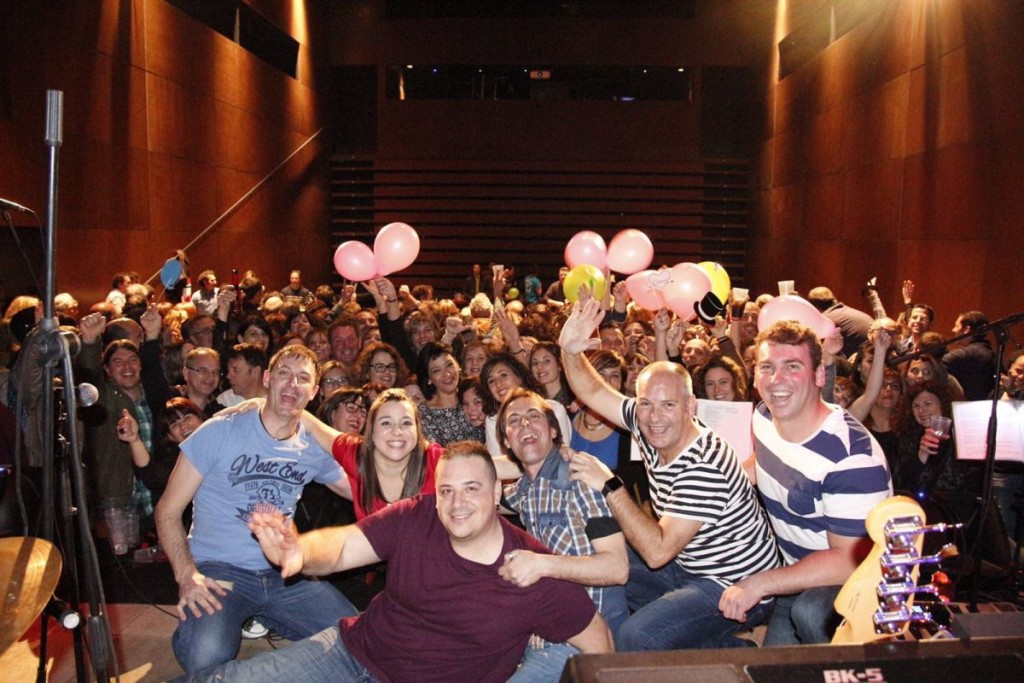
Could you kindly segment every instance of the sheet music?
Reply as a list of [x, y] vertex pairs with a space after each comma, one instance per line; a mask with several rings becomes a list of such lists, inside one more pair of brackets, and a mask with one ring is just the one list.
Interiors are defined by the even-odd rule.
[[[991, 413], [991, 400], [974, 401], [953, 403], [954, 434], [957, 456], [961, 460], [985, 460], [988, 425]], [[996, 460], [1024, 462], [1024, 401], [999, 400], [997, 407]]]
[[712, 429], [732, 447], [741, 463], [750, 457], [753, 451], [752, 424], [753, 402], [719, 401], [704, 399], [698, 399], [697, 415], [699, 419]]

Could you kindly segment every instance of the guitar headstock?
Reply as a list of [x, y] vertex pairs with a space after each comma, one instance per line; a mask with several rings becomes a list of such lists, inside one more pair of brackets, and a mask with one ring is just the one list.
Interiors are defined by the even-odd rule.
[[934, 555], [922, 556], [923, 538], [926, 533], [948, 530], [960, 526], [946, 524], [926, 525], [925, 513], [917, 501], [905, 496], [893, 496], [877, 504], [869, 513], [865, 521], [869, 537], [874, 543], [873, 549], [843, 586], [834, 602], [837, 612], [845, 618], [833, 638], [832, 643], [864, 643], [905, 633], [911, 622], [932, 622], [931, 616], [913, 604], [915, 593], [925, 593], [940, 596], [935, 586], [916, 586], [920, 564], [936, 564], [956, 553], [956, 547], [949, 544]]

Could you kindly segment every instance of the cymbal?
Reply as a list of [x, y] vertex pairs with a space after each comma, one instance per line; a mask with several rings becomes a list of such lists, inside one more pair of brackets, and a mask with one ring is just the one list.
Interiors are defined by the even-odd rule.
[[42, 539], [28, 537], [0, 538], [0, 588], [2, 592], [0, 606], [0, 655], [14, 644], [42, 612], [52, 595], [61, 574], [62, 562], [60, 554], [52, 544]]

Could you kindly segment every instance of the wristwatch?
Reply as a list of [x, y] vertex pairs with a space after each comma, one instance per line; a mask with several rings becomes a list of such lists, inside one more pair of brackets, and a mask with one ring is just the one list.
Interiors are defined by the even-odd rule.
[[602, 490], [602, 494], [606, 497], [615, 491], [621, 488], [624, 484], [623, 480], [618, 475], [611, 477], [606, 481]]

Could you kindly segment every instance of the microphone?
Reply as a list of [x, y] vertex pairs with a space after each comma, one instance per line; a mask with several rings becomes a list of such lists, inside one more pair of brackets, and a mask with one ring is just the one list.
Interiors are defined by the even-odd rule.
[[0, 209], [7, 210], [12, 210], [21, 212], [34, 214], [35, 212], [31, 209], [12, 201], [0, 198]]
[[[96, 404], [99, 399], [99, 391], [97, 387], [87, 382], [83, 382], [75, 386], [74, 391], [76, 405], [82, 408], [87, 408]], [[62, 377], [54, 377], [53, 389], [56, 395], [60, 397], [64, 396], [63, 381]]]
[[86, 408], [95, 405], [99, 399], [99, 391], [97, 387], [90, 383], [84, 382], [77, 385], [75, 388], [76, 403], [81, 407]]

